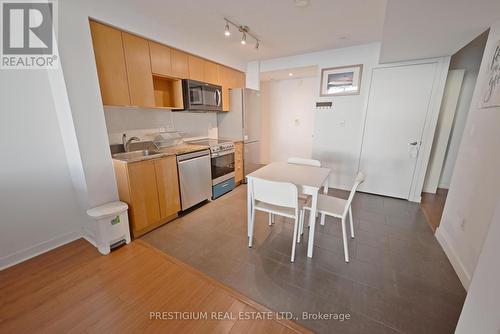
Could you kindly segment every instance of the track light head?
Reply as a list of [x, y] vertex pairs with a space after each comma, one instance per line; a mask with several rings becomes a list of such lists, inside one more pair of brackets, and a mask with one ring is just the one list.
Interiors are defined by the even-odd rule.
[[230, 36], [231, 34], [229, 26], [229, 24], [226, 20], [225, 30], [224, 34], [226, 35], [224, 36]]
[[242, 45], [246, 45], [246, 34], [247, 33], [243, 32], [242, 39], [241, 38], [241, 43]]

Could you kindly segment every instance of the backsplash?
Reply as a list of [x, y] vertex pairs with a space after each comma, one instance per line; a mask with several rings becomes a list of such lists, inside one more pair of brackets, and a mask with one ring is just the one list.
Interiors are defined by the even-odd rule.
[[183, 133], [185, 138], [202, 137], [217, 138], [217, 117], [216, 113], [197, 113], [173, 112], [169, 110], [155, 109], [124, 108], [120, 107], [105, 107], [104, 110], [109, 140], [110, 144], [118, 144], [122, 143], [122, 136], [124, 132], [129, 137], [136, 136], [144, 140], [152, 140], [155, 134], [161, 131], [170, 130], [174, 129]]

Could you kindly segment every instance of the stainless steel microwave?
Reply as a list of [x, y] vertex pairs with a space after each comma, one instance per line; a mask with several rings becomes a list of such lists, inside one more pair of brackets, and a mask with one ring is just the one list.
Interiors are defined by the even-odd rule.
[[181, 82], [183, 83], [184, 111], [196, 111], [201, 112], [218, 111], [222, 111], [222, 90], [221, 86], [214, 85], [198, 81], [185, 79]]

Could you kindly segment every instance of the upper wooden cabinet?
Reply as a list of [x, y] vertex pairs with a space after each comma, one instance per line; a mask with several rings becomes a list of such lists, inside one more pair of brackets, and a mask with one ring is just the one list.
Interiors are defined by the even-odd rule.
[[151, 69], [153, 74], [158, 74], [168, 76], [172, 75], [172, 65], [171, 48], [161, 44], [149, 40], [149, 46], [151, 62]]
[[96, 63], [97, 68], [102, 99], [104, 105], [125, 106], [130, 105], [130, 100], [129, 91], [126, 68], [125, 59], [122, 41], [122, 32], [106, 25], [104, 25], [90, 20], [90, 25]]
[[224, 66], [220, 66], [220, 71], [221, 77], [220, 75], [221, 80], [220, 80], [222, 88], [222, 96], [223, 100], [222, 103], [223, 111], [229, 111], [230, 108], [229, 91], [232, 88], [245, 88], [245, 75], [243, 72], [237, 71], [228, 67]]
[[204, 81], [215, 85], [219, 85], [221, 84], [220, 75], [220, 66], [217, 64], [209, 61], [205, 61], [204, 66]]
[[189, 71], [189, 79], [200, 81], [204, 81], [205, 77], [205, 60], [199, 57], [192, 55], [188, 55]]
[[172, 72], [172, 76], [184, 79], [189, 77], [189, 75], [188, 54], [179, 50], [173, 49], [171, 49]]
[[151, 108], [183, 109], [183, 95], [181, 79], [187, 78], [222, 86], [223, 110], [229, 111], [229, 89], [234, 88], [240, 88], [245, 87], [245, 73], [227, 67], [161, 44], [114, 28], [91, 20], [90, 25], [99, 80], [103, 104], [117, 106], [131, 106]]
[[151, 65], [149, 53], [149, 45], [147, 40], [137, 36], [128, 33], [122, 32], [123, 46], [125, 57], [128, 81], [129, 85], [130, 99], [131, 105], [135, 106], [150, 107], [154, 107], [155, 103], [153, 87], [153, 80], [151, 70]]

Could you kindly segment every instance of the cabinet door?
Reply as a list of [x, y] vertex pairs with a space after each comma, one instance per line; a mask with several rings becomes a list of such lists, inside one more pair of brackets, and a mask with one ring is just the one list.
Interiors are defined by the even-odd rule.
[[205, 61], [204, 72], [204, 81], [215, 85], [220, 85], [219, 65], [215, 63], [209, 61]]
[[122, 35], [120, 31], [111, 27], [90, 20], [90, 26], [96, 63], [102, 99], [104, 105], [126, 106], [130, 104], [130, 100], [125, 61], [122, 39]]
[[130, 94], [131, 105], [143, 107], [154, 107], [154, 93], [148, 41], [140, 37], [123, 32], [122, 33], [127, 72]]
[[164, 45], [155, 42], [149, 41], [149, 46], [151, 62], [151, 67], [152, 73], [168, 76], [172, 75], [171, 50], [170, 48]]
[[185, 53], [181, 51], [175, 49], [171, 49], [172, 72], [172, 76], [183, 79], [188, 79], [189, 75], [188, 54]]
[[234, 87], [230, 87], [233, 88], [245, 88], [246, 86], [246, 80], [245, 73], [238, 71], [234, 71], [234, 77], [235, 75], [234, 81], [235, 79]]
[[233, 77], [232, 75], [232, 71], [231, 69], [224, 66], [220, 66], [221, 81], [222, 91], [222, 107], [223, 111], [229, 111], [230, 106], [229, 105], [229, 87], [230, 89], [232, 83], [231, 81]]
[[241, 182], [243, 179], [243, 174], [244, 176], [243, 169], [243, 143], [241, 142], [236, 142], [235, 145], [235, 182]]
[[188, 56], [189, 68], [189, 78], [193, 80], [201, 81], [205, 81], [204, 70], [205, 72], [205, 60], [201, 58], [191, 55]]
[[181, 210], [177, 164], [175, 155], [161, 159], [155, 160], [156, 179], [158, 191], [158, 195], [161, 218], [166, 218], [178, 213]]
[[[132, 227], [133, 231], [141, 231], [158, 222], [160, 218], [160, 210], [158, 202], [158, 195], [155, 171], [155, 165], [153, 160], [133, 163], [128, 164], [128, 169], [130, 194], [132, 221]], [[134, 236], [138, 235], [134, 232]]]

